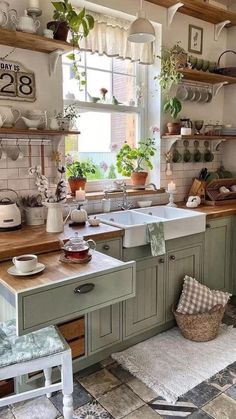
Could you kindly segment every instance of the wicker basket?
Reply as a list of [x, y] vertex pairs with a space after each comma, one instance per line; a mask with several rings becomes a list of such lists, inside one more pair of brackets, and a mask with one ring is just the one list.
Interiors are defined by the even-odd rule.
[[226, 76], [235, 77], [236, 77], [236, 67], [221, 67], [220, 64], [221, 59], [223, 55], [230, 52], [231, 53], [236, 54], [236, 52], [232, 50], [225, 50], [220, 56], [218, 60], [217, 68], [215, 69], [215, 73], [221, 74]]
[[177, 312], [173, 306], [172, 311], [174, 315], [178, 326], [180, 330], [182, 335], [187, 339], [198, 342], [204, 342], [212, 340], [217, 337], [220, 325], [225, 312], [226, 306], [219, 305], [210, 310], [211, 312], [195, 314], [182, 314]]

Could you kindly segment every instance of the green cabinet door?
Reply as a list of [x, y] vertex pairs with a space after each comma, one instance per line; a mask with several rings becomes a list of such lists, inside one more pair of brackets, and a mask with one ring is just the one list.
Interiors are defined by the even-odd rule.
[[167, 255], [167, 267], [166, 290], [166, 321], [169, 321], [173, 319], [172, 311], [172, 307], [178, 300], [182, 290], [184, 276], [187, 275], [191, 276], [201, 281], [202, 273], [202, 245], [195, 244], [195, 245], [180, 249], [172, 249], [168, 250]]
[[205, 237], [205, 251], [204, 274], [204, 284], [211, 288], [211, 289], [227, 291], [232, 291], [231, 277], [233, 261], [233, 248], [232, 250], [233, 242], [233, 217], [229, 217], [225, 218], [220, 218], [208, 221]]
[[137, 262], [136, 279], [136, 296], [133, 298], [123, 302], [123, 338], [128, 338], [143, 332], [149, 329], [164, 323], [164, 282], [165, 258], [158, 257], [158, 258], [151, 257]]

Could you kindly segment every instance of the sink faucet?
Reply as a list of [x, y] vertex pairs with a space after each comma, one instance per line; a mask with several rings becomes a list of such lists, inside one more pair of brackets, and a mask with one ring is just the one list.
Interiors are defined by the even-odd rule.
[[151, 186], [152, 186], [155, 191], [157, 191], [158, 190], [155, 184], [153, 183], [150, 183], [144, 187], [147, 188]]
[[133, 207], [133, 204], [128, 202], [127, 187], [126, 183], [124, 181], [123, 187], [122, 185], [123, 197], [123, 201], [121, 206], [119, 207], [123, 210], [128, 210]]

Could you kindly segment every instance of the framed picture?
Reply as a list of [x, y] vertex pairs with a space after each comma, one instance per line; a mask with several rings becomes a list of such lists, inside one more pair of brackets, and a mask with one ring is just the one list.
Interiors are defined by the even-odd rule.
[[203, 46], [203, 28], [192, 25], [189, 25], [189, 30], [188, 47], [188, 51], [197, 54], [202, 54]]

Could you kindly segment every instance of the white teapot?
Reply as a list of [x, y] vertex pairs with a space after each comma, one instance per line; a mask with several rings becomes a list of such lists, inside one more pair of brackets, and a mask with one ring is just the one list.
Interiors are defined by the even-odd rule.
[[[13, 107], [9, 106], [0, 105], [0, 114], [2, 118], [3, 122], [3, 127], [7, 127], [12, 128], [20, 118], [21, 117], [21, 113], [20, 110]], [[17, 114], [16, 118], [14, 114], [15, 113]]]
[[25, 10], [24, 13], [24, 15], [19, 17], [20, 18], [14, 17], [12, 19], [16, 26], [16, 29], [23, 32], [32, 33], [36, 33], [39, 27], [40, 27], [40, 23], [39, 20], [35, 20], [31, 17], [27, 15], [27, 10]]
[[0, 3], [0, 27], [9, 27], [13, 20], [17, 15], [17, 11], [14, 9], [10, 9], [9, 7], [9, 3], [3, 0], [1, 0]]

